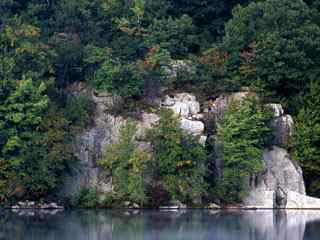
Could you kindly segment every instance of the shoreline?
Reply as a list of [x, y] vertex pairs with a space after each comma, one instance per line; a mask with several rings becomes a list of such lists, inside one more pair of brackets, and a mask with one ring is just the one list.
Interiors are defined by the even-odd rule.
[[255, 210], [255, 211], [264, 210], [314, 210], [319, 210], [320, 212], [320, 208], [271, 208], [249, 207], [232, 207], [210, 208], [176, 208], [170, 207], [164, 208], [166, 207], [156, 208], [124, 208], [126, 207], [120, 208], [105, 208], [101, 207], [95, 208], [68, 208], [64, 207], [52, 208], [41, 208], [37, 207], [29, 208], [24, 208], [4, 207], [0, 207], [0, 210], [14, 210], [18, 211], [23, 210], [23, 211], [28, 210], [32, 210], [36, 211], [39, 210], [59, 210], [63, 211], [82, 210], [120, 210], [133, 211], [137, 210], [141, 211], [143, 210], [164, 211], [174, 211], [195, 210], [213, 210], [217, 211], [234, 210], [246, 210], [250, 211]]

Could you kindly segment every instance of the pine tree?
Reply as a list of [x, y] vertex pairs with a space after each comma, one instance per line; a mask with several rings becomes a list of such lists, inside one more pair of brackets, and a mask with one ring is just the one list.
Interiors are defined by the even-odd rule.
[[138, 148], [138, 146], [134, 139], [137, 129], [136, 124], [130, 121], [121, 128], [118, 142], [110, 145], [106, 149], [104, 158], [99, 163], [102, 168], [106, 171], [106, 174], [111, 176], [113, 188], [113, 197], [118, 200], [123, 201], [131, 201], [135, 203], [143, 204], [147, 202], [147, 197], [146, 193], [147, 189], [147, 183], [144, 177], [148, 173], [150, 164], [150, 157], [148, 153]]
[[241, 104], [234, 102], [229, 105], [224, 116], [219, 122], [217, 128], [217, 134], [216, 139], [217, 143], [221, 148], [218, 154], [222, 161], [222, 177], [218, 183], [217, 189], [220, 197], [227, 202], [241, 202], [242, 198], [246, 195], [246, 186], [245, 182], [249, 176], [261, 172], [264, 168], [262, 157], [263, 148], [268, 144], [268, 136], [270, 133], [270, 129], [266, 126], [270, 115], [266, 113], [262, 107], [255, 98], [249, 98]]
[[160, 114], [160, 120], [156, 123], [154, 127], [150, 132], [150, 136], [155, 152], [155, 162], [153, 167], [154, 173], [154, 178], [163, 180], [164, 188], [167, 192], [171, 200], [178, 200], [187, 203], [192, 203], [204, 196], [207, 192], [207, 184], [204, 179], [206, 175], [206, 152], [203, 146], [199, 143], [197, 138], [186, 133], [180, 128], [178, 119], [173, 114], [172, 110], [162, 110]]
[[304, 176], [306, 183], [307, 192], [312, 195], [319, 197], [320, 195], [320, 144], [320, 98], [319, 96], [320, 86], [318, 82], [312, 82], [309, 88], [309, 92], [303, 99], [303, 103], [301, 107], [295, 120], [295, 128], [294, 135], [292, 140], [293, 146], [292, 145], [293, 155], [294, 159], [300, 163], [303, 170]]

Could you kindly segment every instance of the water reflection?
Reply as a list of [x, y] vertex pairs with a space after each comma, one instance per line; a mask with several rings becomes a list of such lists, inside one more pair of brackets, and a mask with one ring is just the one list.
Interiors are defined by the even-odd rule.
[[297, 211], [271, 211], [267, 210], [251, 211], [203, 211], [199, 210], [172, 212], [146, 211], [114, 211], [106, 210], [90, 211], [80, 210], [82, 211], [58, 212], [19, 212], [5, 211], [0, 214], [0, 240], [88, 240], [169, 240], [186, 240], [190, 239], [205, 240], [239, 240], [243, 239], [248, 240], [318, 240], [320, 235], [320, 211], [311, 210]]

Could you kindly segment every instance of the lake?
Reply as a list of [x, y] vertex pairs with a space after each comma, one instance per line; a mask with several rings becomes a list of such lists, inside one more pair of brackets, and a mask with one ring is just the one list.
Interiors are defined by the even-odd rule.
[[37, 211], [27, 210], [14, 212], [10, 210], [0, 212], [0, 240], [187, 240], [191, 239], [210, 240], [320, 240], [320, 211], [312, 210], [288, 210], [284, 211], [260, 210], [231, 210], [225, 211], [193, 210], [173, 211], [135, 210], [131, 211], [119, 210], [95, 210], [53, 211]]

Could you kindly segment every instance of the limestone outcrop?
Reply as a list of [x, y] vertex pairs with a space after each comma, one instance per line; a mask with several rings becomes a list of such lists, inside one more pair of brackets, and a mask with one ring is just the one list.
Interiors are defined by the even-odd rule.
[[[88, 88], [79, 86], [73, 86], [71, 93], [75, 95], [80, 95], [88, 97], [95, 104], [95, 109], [92, 124], [75, 138], [73, 146], [74, 146], [74, 153], [79, 161], [79, 165], [72, 175], [65, 183], [64, 194], [67, 196], [71, 196], [82, 188], [86, 188], [95, 187], [99, 193], [107, 193], [112, 191], [112, 185], [110, 179], [102, 175], [97, 163], [102, 157], [107, 145], [117, 142], [121, 128], [127, 121], [124, 117], [113, 115], [111, 110], [115, 104], [119, 104], [121, 99], [105, 92], [99, 93], [88, 90]], [[159, 118], [156, 114], [143, 112], [141, 114], [141, 118], [137, 123], [137, 134], [136, 139], [139, 146], [140, 147], [145, 150], [150, 150], [151, 146], [145, 139], [146, 132]]]
[[200, 109], [200, 104], [194, 95], [187, 93], [179, 93], [172, 96], [168, 95], [164, 97], [163, 101], [161, 102], [161, 106], [172, 110], [180, 119], [180, 127], [187, 132], [195, 136], [199, 136], [199, 141], [201, 144], [205, 144], [207, 138], [204, 134], [205, 129], [205, 125], [203, 122], [203, 115]]
[[218, 97], [214, 100], [209, 101], [206, 105], [208, 106], [204, 109], [204, 112], [213, 115], [215, 119], [216, 120], [220, 119], [223, 115], [225, 110], [230, 103], [232, 102], [236, 102], [240, 104], [248, 97], [253, 94], [247, 89], [245, 88], [241, 91], [232, 93], [224, 94]]
[[[289, 153], [283, 147], [286, 143], [287, 139], [293, 134], [294, 124], [292, 117], [284, 112], [283, 107], [279, 104], [268, 104], [267, 106], [274, 112], [274, 118], [270, 124], [274, 131], [276, 136], [273, 148], [264, 150], [263, 157], [265, 165], [265, 172], [251, 177], [248, 181], [249, 196], [244, 199], [243, 203], [244, 207], [265, 208], [320, 208], [320, 199], [313, 198], [306, 196], [304, 182], [301, 167], [290, 158]], [[91, 99], [95, 105], [95, 110], [92, 125], [84, 131], [75, 139], [74, 152], [80, 163], [78, 171], [66, 182], [65, 192], [68, 197], [82, 188], [96, 187], [99, 192], [104, 193], [112, 191], [111, 180], [101, 175], [97, 162], [102, 156], [107, 145], [116, 142], [119, 136], [119, 131], [122, 125], [127, 121], [124, 117], [113, 115], [111, 110], [117, 103], [121, 102], [121, 98], [116, 97], [106, 93], [96, 93], [87, 89], [88, 88], [78, 86], [76, 90], [73, 89], [72, 94], [84, 95]], [[180, 93], [164, 96], [159, 106], [171, 109], [179, 117], [181, 128], [192, 135], [199, 137], [199, 142], [204, 145], [207, 139], [205, 131], [208, 126], [205, 118], [209, 115], [213, 116], [210, 121], [216, 121], [222, 117], [225, 110], [229, 103], [235, 101], [241, 104], [251, 93], [245, 89], [241, 92], [223, 95], [205, 105], [204, 111], [201, 111], [200, 104], [194, 95], [187, 93]], [[150, 144], [145, 137], [147, 131], [159, 120], [159, 116], [155, 113], [141, 112], [137, 125], [137, 130], [136, 140], [139, 146], [152, 154], [152, 149]], [[221, 166], [221, 160], [215, 156], [215, 166], [217, 169], [217, 175], [219, 178], [219, 169]], [[219, 146], [215, 146], [215, 152], [219, 152]]]
[[276, 132], [274, 143], [274, 144], [279, 145], [286, 145], [288, 142], [289, 138], [293, 135], [294, 129], [294, 122], [292, 116], [287, 114], [283, 114], [285, 115], [281, 115], [273, 120], [271, 123], [271, 126], [274, 131], [275, 132]]
[[[101, 159], [107, 145], [117, 142], [119, 135], [120, 128], [128, 121], [123, 117], [112, 114], [112, 109], [118, 104], [122, 102], [121, 98], [113, 96], [106, 92], [98, 93], [90, 90], [84, 85], [78, 84], [70, 88], [71, 94], [75, 95], [86, 96], [94, 103], [95, 109], [92, 124], [75, 138], [74, 143], [74, 153], [79, 161], [79, 166], [72, 176], [65, 182], [65, 187], [64, 192], [66, 196], [71, 196], [82, 188], [86, 188], [95, 187], [99, 193], [107, 193], [111, 191], [113, 187], [111, 183], [111, 179], [101, 174], [97, 161]], [[179, 116], [181, 124], [181, 128], [190, 133], [199, 137], [199, 142], [205, 144], [207, 138], [204, 134], [205, 126], [201, 120], [202, 116], [200, 113], [200, 104], [193, 95], [186, 93], [181, 93], [173, 96], [166, 96], [158, 107], [166, 107], [171, 109]], [[147, 131], [159, 120], [159, 116], [155, 113], [141, 112], [137, 121], [137, 129], [136, 140], [139, 147], [152, 153], [151, 144], [147, 141], [146, 136]]]
[[266, 167], [265, 172], [251, 178], [249, 185], [249, 196], [243, 200], [246, 207], [263, 208], [320, 208], [320, 199], [313, 198], [307, 196], [304, 183], [302, 169], [296, 162], [292, 160], [286, 149], [279, 147], [280, 146], [285, 146], [290, 136], [292, 136], [294, 128], [294, 124], [292, 116], [285, 114], [281, 104], [269, 104], [266, 106], [270, 107], [274, 114], [274, 119], [272, 120], [270, 125], [274, 132], [275, 137], [274, 142], [275, 146], [270, 149], [264, 149], [263, 157]]
[[[269, 125], [274, 131], [275, 138], [273, 144], [275, 145], [270, 149], [265, 149], [263, 155], [263, 160], [265, 164], [265, 171], [248, 179], [248, 187], [249, 195], [244, 199], [243, 203], [245, 207], [251, 208], [320, 208], [320, 199], [309, 197], [306, 194], [302, 171], [301, 167], [295, 162], [291, 158], [287, 150], [281, 147], [286, 145], [294, 130], [294, 122], [291, 115], [286, 114], [281, 104], [267, 104], [266, 106], [273, 112], [274, 116]], [[223, 95], [208, 103], [207, 108], [203, 111], [207, 114], [211, 115], [211, 119], [217, 121], [222, 118], [226, 108], [232, 102], [242, 103], [247, 97], [253, 95], [246, 89], [241, 90], [243, 91]], [[216, 170], [216, 176], [219, 180], [221, 176], [221, 166], [222, 162], [219, 156], [219, 152], [220, 146], [215, 145], [215, 156], [214, 163]]]
[[244, 205], [249, 208], [284, 208], [291, 209], [289, 208], [297, 209], [316, 208], [320, 208], [320, 199], [310, 197], [306, 195], [302, 171], [299, 165], [290, 159], [288, 152], [285, 149], [275, 146], [271, 149], [266, 149], [263, 155], [263, 159], [266, 165], [266, 171], [263, 173], [252, 178], [250, 182], [249, 192], [249, 196], [244, 199]]

